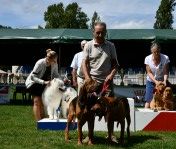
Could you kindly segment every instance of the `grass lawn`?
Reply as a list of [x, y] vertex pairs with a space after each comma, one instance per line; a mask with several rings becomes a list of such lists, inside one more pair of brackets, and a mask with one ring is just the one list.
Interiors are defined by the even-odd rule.
[[[77, 143], [77, 131], [71, 131], [71, 143], [65, 143], [64, 138], [64, 131], [37, 130], [36, 123], [34, 120], [32, 110], [32, 106], [16, 105], [0, 105], [0, 149], [25, 149], [23, 148], [31, 149], [35, 149], [39, 148], [43, 149], [56, 149], [54, 148], [61, 149], [87, 148], [100, 149], [105, 149], [122, 148], [118, 145], [109, 145], [106, 141], [105, 137], [107, 133], [105, 132], [94, 132], [95, 138], [95, 145], [91, 146], [86, 145], [78, 146]], [[176, 132], [147, 132], [139, 131], [137, 132], [131, 132], [131, 137], [130, 142], [123, 147], [123, 148], [136, 149], [136, 148], [141, 149], [172, 149], [176, 148]], [[115, 132], [116, 136], [119, 136], [119, 132]], [[88, 132], [84, 132], [85, 135]]]

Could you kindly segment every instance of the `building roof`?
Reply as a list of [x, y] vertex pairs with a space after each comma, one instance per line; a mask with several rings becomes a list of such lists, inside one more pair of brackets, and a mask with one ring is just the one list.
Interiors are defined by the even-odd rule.
[[[15, 65], [28, 64], [32, 65], [40, 58], [44, 56], [47, 48], [51, 48], [58, 52], [59, 56], [59, 60], [58, 64], [62, 67], [68, 66], [71, 62], [74, 54], [81, 50], [80, 45], [82, 40], [92, 40], [92, 33], [90, 29], [0, 29], [0, 48], [3, 52], [3, 56], [0, 60], [0, 65]], [[114, 43], [117, 50], [117, 54], [120, 65], [126, 67], [140, 66], [140, 67], [144, 65], [144, 60], [145, 56], [149, 54], [150, 50], [151, 41], [158, 40], [161, 45], [161, 49], [163, 53], [169, 56], [171, 62], [170, 65], [176, 66], [175, 58], [176, 40], [176, 30], [162, 29], [126, 29], [108, 29], [106, 38]], [[6, 59], [10, 54], [11, 56], [10, 61]]]
[[[92, 39], [92, 33], [90, 29], [0, 29], [0, 40], [10, 40], [14, 39], [15, 40], [22, 40], [20, 41], [27, 40], [43, 40], [54, 43], [68, 43], [83, 40], [83, 39], [88, 40]], [[176, 30], [164, 29], [108, 29], [107, 32], [107, 39], [110, 40], [155, 40], [153, 39], [164, 41], [176, 40]]]

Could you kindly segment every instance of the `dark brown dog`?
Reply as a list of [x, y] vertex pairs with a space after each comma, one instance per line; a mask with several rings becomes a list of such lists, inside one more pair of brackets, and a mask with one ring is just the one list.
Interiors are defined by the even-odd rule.
[[167, 111], [175, 109], [174, 108], [173, 97], [173, 93], [171, 87], [166, 87], [163, 94], [164, 109], [164, 110], [168, 110]]
[[[71, 124], [75, 117], [77, 118], [78, 134], [78, 145], [82, 144], [82, 136], [83, 138], [82, 128], [86, 121], [88, 122], [88, 135], [89, 139], [88, 144], [93, 144], [93, 137], [94, 123], [95, 115], [94, 111], [91, 110], [92, 105], [94, 105], [96, 101], [95, 99], [89, 98], [88, 99], [89, 94], [92, 94], [97, 88], [97, 83], [96, 81], [91, 79], [92, 80], [86, 80], [83, 85], [78, 96], [78, 99], [75, 99], [70, 103], [68, 113], [67, 125], [65, 131], [65, 141], [68, 142], [69, 138], [69, 128]], [[84, 104], [84, 105], [81, 104], [85, 103]]]
[[92, 108], [92, 110], [96, 112], [96, 114], [100, 116], [100, 117], [103, 116], [105, 117], [105, 121], [107, 122], [108, 132], [108, 138], [111, 143], [112, 141], [112, 135], [114, 123], [116, 120], [117, 124], [117, 128], [119, 123], [120, 123], [121, 127], [119, 143], [122, 145], [124, 144], [124, 140], [125, 122], [125, 118], [127, 121], [127, 136], [129, 140], [130, 134], [130, 122], [131, 124], [130, 109], [129, 104], [127, 98], [123, 97], [113, 98], [115, 97], [101, 97], [101, 99], [99, 99], [97, 104], [95, 104]]

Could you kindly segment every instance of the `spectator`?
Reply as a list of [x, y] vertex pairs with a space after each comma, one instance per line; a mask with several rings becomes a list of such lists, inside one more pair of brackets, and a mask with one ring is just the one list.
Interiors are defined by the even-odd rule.
[[44, 116], [44, 112], [42, 100], [41, 95], [42, 97], [42, 93], [46, 85], [50, 83], [50, 82], [53, 78], [57, 78], [59, 77], [57, 61], [58, 56], [56, 52], [50, 49], [47, 49], [46, 52], [47, 53], [46, 57], [41, 59], [37, 61], [33, 69], [27, 78], [25, 83], [27, 88], [33, 97], [33, 102], [34, 102], [33, 106], [33, 110], [35, 118], [37, 121], [43, 118]]
[[146, 90], [145, 99], [146, 103], [145, 104], [145, 108], [150, 108], [150, 103], [153, 97], [153, 91], [156, 84], [158, 84], [158, 81], [164, 81], [162, 82], [166, 85], [168, 78], [169, 72], [168, 74], [169, 64], [170, 61], [168, 56], [160, 53], [160, 45], [158, 43], [154, 42], [153, 42], [151, 46], [151, 54], [147, 56], [146, 57], [144, 62], [146, 66], [147, 75], [146, 86]]
[[65, 70], [65, 74], [63, 80], [64, 78], [64, 84], [67, 86], [72, 86], [73, 82], [72, 84], [72, 68], [71, 67], [67, 67]]
[[84, 47], [87, 42], [88, 41], [84, 40], [81, 42], [81, 47], [82, 51], [75, 54], [70, 67], [72, 67], [72, 78], [73, 86], [77, 88], [78, 88], [78, 94], [80, 89], [80, 88], [83, 84], [83, 76], [80, 74], [81, 70], [80, 72], [82, 60], [83, 55], [83, 51]]
[[[32, 68], [30, 67], [32, 66], [26, 65], [22, 65], [24, 66], [20, 66], [18, 70], [19, 70], [19, 72], [23, 73], [24, 74], [29, 74], [30, 73]], [[18, 72], [18, 71], [17, 71], [17, 72]]]

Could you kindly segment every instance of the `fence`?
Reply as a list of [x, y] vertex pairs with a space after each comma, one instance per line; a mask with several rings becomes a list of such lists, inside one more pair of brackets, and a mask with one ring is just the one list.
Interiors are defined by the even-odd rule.
[[[26, 79], [29, 74], [25, 73], [20, 73], [17, 75], [14, 74], [14, 73], [8, 72], [10, 73], [4, 73], [0, 74], [0, 83], [5, 84], [11, 84], [9, 83], [16, 84], [21, 83], [23, 84], [24, 83]], [[132, 85], [145, 85], [146, 83], [146, 74], [136, 73], [138, 74], [125, 74], [123, 78], [123, 83], [125, 86]], [[113, 80], [114, 84], [117, 85], [121, 85], [122, 80], [119, 74], [116, 74]], [[173, 84], [176, 84], [176, 75], [170, 74], [169, 77], [169, 82]], [[63, 78], [65, 75], [65, 74], [64, 70], [60, 70], [60, 74], [62, 75], [59, 75]]]
[[[140, 73], [136, 74], [125, 74], [123, 79], [123, 83], [125, 86], [137, 84], [135, 85], [145, 85], [146, 83], [146, 74], [143, 74]], [[119, 74], [118, 74], [114, 77], [113, 81], [115, 85], [121, 85], [122, 80]], [[169, 77], [169, 79], [168, 79], [171, 84], [176, 84], [176, 75], [174, 75], [170, 74]]]
[[29, 74], [19, 73], [20, 74], [16, 74], [9, 72], [11, 73], [6, 73], [0, 74], [0, 83], [3, 84], [21, 84], [25, 83], [25, 81], [27, 77]]

